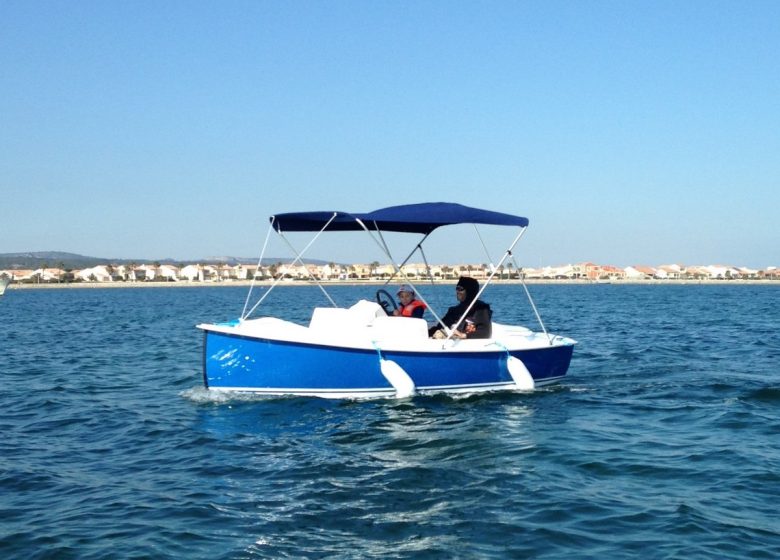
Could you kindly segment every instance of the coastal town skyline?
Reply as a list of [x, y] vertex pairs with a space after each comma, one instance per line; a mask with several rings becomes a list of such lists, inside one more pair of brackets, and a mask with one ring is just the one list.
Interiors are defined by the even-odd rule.
[[780, 280], [780, 268], [773, 266], [760, 269], [727, 265], [698, 265], [690, 266], [675, 264], [654, 266], [638, 265], [624, 268], [587, 262], [537, 268], [516, 266], [512, 262], [497, 266], [490, 264], [440, 264], [408, 263], [400, 266], [400, 272], [392, 265], [377, 262], [345, 264], [341, 263], [311, 264], [287, 263], [280, 261], [257, 265], [243, 263], [233, 264], [203, 264], [197, 263], [178, 266], [174, 264], [157, 262], [121, 264], [102, 264], [80, 269], [67, 269], [54, 265], [31, 269], [13, 268], [0, 270], [0, 275], [22, 284], [59, 283], [169, 282], [207, 283], [254, 280], [340, 281], [427, 280], [453, 281], [463, 275], [483, 280], [490, 277], [500, 280], [524, 279], [533, 280], [639, 281], [646, 280]]

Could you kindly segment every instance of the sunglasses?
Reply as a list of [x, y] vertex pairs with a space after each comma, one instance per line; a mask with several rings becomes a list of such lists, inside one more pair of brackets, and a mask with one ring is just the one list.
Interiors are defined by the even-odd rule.
[[458, 292], [462, 292], [466, 290], [462, 287], [459, 286], [454, 289]]

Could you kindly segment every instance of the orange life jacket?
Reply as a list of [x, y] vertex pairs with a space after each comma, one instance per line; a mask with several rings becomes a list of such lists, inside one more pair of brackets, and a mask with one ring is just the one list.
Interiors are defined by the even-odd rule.
[[425, 309], [426, 305], [422, 302], [417, 300], [413, 300], [413, 301], [406, 305], [401, 307], [401, 316], [410, 317], [414, 316], [412, 314], [415, 309], [420, 308]]

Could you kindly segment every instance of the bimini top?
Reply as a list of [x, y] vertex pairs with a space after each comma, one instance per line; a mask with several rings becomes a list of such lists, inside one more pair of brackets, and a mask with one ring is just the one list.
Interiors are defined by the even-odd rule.
[[398, 232], [428, 234], [440, 226], [459, 224], [479, 224], [527, 227], [530, 221], [524, 217], [469, 207], [454, 203], [437, 202], [405, 205], [384, 208], [367, 213], [350, 213], [337, 211], [300, 212], [279, 214], [269, 217], [273, 226], [279, 232], [306, 232], [321, 231], [329, 222], [328, 231], [358, 231], [363, 230], [360, 222], [370, 229]]

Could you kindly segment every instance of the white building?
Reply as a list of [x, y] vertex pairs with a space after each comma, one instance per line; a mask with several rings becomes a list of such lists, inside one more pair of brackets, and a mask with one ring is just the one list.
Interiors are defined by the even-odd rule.
[[87, 282], [93, 281], [94, 282], [112, 282], [113, 278], [106, 265], [99, 265], [97, 266], [80, 270], [74, 273], [74, 278]]
[[184, 267], [180, 270], [179, 275], [181, 279], [191, 282], [204, 280], [203, 271], [201, 265], [196, 264], [192, 264]]
[[179, 268], [172, 265], [165, 264], [161, 264], [157, 269], [157, 276], [167, 281], [179, 281]]

